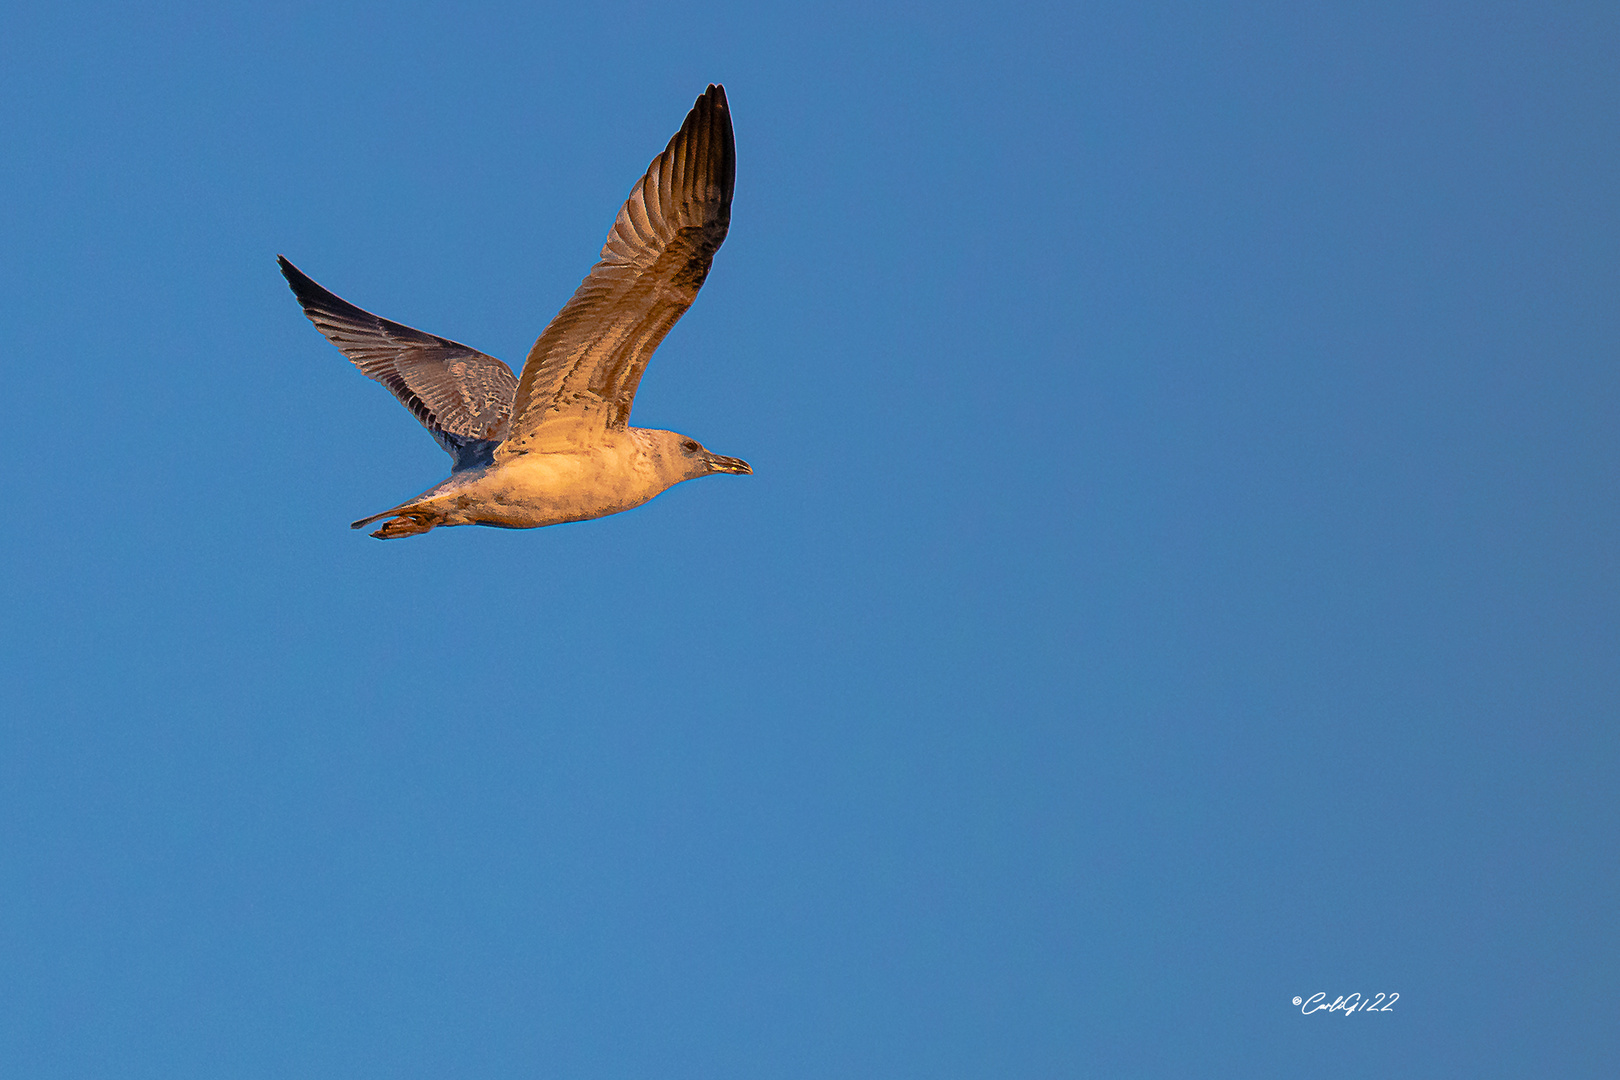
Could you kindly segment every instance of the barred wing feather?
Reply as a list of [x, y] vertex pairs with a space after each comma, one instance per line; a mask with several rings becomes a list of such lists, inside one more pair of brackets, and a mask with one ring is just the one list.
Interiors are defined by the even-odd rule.
[[454, 471], [489, 462], [496, 444], [505, 438], [517, 380], [506, 363], [464, 345], [381, 318], [339, 298], [309, 278], [284, 258], [278, 256], [279, 265], [305, 312], [316, 328], [366, 375], [384, 385], [407, 407], [455, 460]]
[[724, 88], [712, 84], [696, 103], [679, 130], [636, 183], [610, 231], [599, 260], [573, 296], [541, 334], [525, 362], [513, 402], [509, 438], [496, 452], [502, 457], [530, 449], [583, 424], [592, 429], [626, 426], [637, 385], [654, 350], [693, 301], [727, 232], [735, 177], [735, 144]]

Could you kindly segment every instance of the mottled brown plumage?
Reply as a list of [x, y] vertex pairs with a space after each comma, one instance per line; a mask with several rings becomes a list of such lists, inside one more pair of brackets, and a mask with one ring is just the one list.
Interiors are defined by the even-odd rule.
[[735, 146], [724, 89], [713, 85], [696, 103], [684, 124], [635, 185], [609, 233], [598, 262], [530, 350], [515, 394], [510, 440], [496, 454], [511, 454], [540, 438], [547, 423], [568, 416], [607, 426], [624, 427], [639, 380], [652, 354], [672, 326], [692, 304], [727, 233], [735, 178]]
[[487, 460], [489, 445], [504, 439], [517, 380], [504, 362], [464, 345], [381, 318], [339, 298], [313, 281], [285, 258], [277, 256], [283, 273], [312, 323], [365, 374], [389, 388], [456, 460], [456, 471], [475, 463], [479, 448]]
[[735, 145], [724, 88], [713, 84], [696, 102], [684, 124], [635, 185], [608, 235], [600, 260], [535, 343], [517, 380], [503, 362], [466, 346], [380, 318], [340, 299], [280, 258], [282, 270], [312, 323], [366, 374], [389, 388], [456, 459], [450, 479], [405, 504], [355, 523], [355, 527], [394, 514], [374, 535], [386, 538], [419, 533], [440, 525], [481, 524], [522, 528], [599, 517], [638, 505], [678, 482], [716, 472], [751, 473], [746, 462], [709, 453], [695, 441], [672, 432], [629, 428], [627, 422], [638, 382], [653, 351], [694, 300], [727, 233], [735, 174]]

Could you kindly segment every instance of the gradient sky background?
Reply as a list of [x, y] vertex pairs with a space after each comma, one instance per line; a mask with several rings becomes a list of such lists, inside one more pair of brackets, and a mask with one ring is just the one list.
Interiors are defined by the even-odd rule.
[[[870, 1], [786, 11], [759, 5], [22, 5], [0, 17], [0, 300], [12, 448], [0, 544], [0, 1072], [26, 1078], [1613, 1076], [1620, 1067], [1616, 700], [1620, 700], [1620, 368], [1620, 15], [1612, 4], [889, 5]], [[278, 251], [353, 303], [517, 362], [593, 261], [622, 198], [710, 80], [728, 87], [740, 154], [732, 230], [700, 299], [648, 368], [633, 417], [752, 461], [757, 475], [692, 482], [617, 518], [528, 532], [457, 528], [385, 545], [345, 526], [441, 480], [450, 462], [406, 412], [315, 334], [275, 269]], [[1292, 996], [1400, 993], [1388, 1014], [1302, 1017]]]

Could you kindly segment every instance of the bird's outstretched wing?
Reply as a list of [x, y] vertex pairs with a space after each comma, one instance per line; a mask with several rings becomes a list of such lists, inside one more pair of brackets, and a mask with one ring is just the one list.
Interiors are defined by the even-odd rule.
[[491, 462], [494, 447], [504, 438], [517, 381], [506, 363], [464, 345], [381, 318], [339, 298], [309, 278], [280, 255], [279, 266], [312, 324], [366, 375], [387, 387], [417, 418], [455, 460], [453, 471]]
[[503, 457], [544, 443], [552, 436], [583, 424], [593, 428], [624, 427], [646, 363], [669, 330], [693, 302], [728, 229], [735, 174], [735, 143], [724, 88], [713, 84], [698, 99], [679, 130], [636, 183], [607, 238], [598, 263], [536, 341], [524, 365], [513, 404], [509, 437], [498, 452]]

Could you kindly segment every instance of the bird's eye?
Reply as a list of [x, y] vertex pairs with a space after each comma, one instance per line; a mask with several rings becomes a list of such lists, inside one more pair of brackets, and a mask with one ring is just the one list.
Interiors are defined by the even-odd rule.
[[683, 449], [688, 452], [694, 452], [700, 449], [700, 444], [693, 440], [687, 439], [682, 444]]

